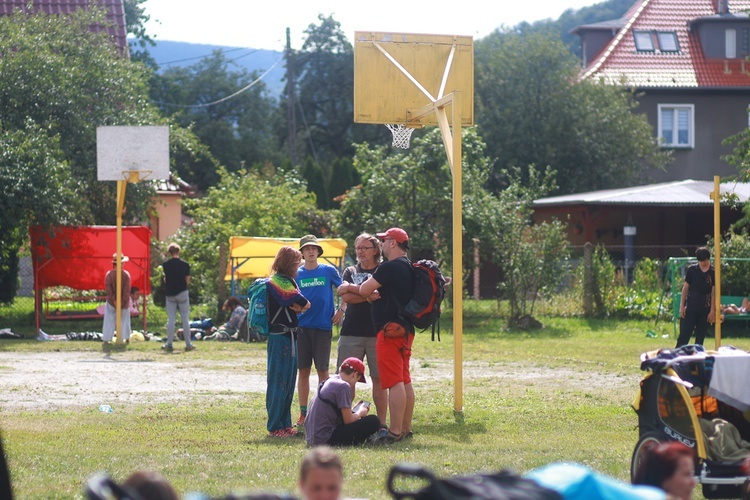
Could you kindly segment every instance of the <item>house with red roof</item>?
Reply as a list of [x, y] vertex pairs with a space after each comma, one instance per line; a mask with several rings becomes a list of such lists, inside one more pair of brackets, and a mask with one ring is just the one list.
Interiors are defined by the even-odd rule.
[[113, 40], [122, 55], [129, 56], [124, 5], [123, 0], [0, 0], [0, 16], [6, 16], [18, 10], [29, 13], [44, 12], [50, 14], [67, 15], [78, 9], [87, 9], [93, 1], [105, 9], [108, 26], [92, 26], [91, 30], [96, 32], [105, 31]]
[[750, 19], [750, 0], [637, 0], [621, 19], [580, 26], [571, 31], [581, 38], [583, 63], [581, 78], [632, 88], [638, 93], [639, 111], [646, 114], [662, 147], [673, 151], [674, 161], [665, 171], [649, 171], [643, 181], [711, 180], [716, 174], [723, 177], [737, 174], [736, 168], [721, 158], [733, 150], [721, 142], [749, 126], [750, 86]]

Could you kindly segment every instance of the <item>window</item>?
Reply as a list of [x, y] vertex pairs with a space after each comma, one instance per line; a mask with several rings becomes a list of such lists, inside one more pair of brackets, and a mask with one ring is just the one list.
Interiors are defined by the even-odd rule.
[[666, 104], [664, 105], [658, 105], [658, 122], [659, 137], [662, 147], [677, 148], [693, 148], [694, 114], [694, 105], [690, 104], [682, 104], [678, 105]]
[[659, 46], [660, 52], [679, 52], [679, 45], [676, 34], [675, 32], [658, 32], [657, 35]]
[[736, 29], [725, 29], [725, 58], [737, 58], [737, 44]]
[[654, 51], [654, 46], [652, 37], [651, 32], [647, 31], [633, 31], [634, 41], [635, 39], [636, 50], [641, 51]]

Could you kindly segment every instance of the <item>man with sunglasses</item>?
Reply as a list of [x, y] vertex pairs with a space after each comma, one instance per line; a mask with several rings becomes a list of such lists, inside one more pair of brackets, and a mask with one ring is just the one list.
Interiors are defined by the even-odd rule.
[[376, 343], [378, 366], [382, 388], [388, 391], [390, 418], [389, 430], [378, 442], [385, 444], [390, 444], [412, 436], [412, 421], [415, 399], [409, 368], [415, 327], [399, 315], [399, 310], [409, 302], [414, 292], [414, 275], [411, 263], [407, 257], [409, 238], [407, 232], [400, 228], [390, 228], [386, 232], [376, 234], [381, 243], [381, 251], [387, 260], [378, 267], [370, 278], [360, 285], [344, 283], [337, 289], [340, 296], [350, 292], [365, 298], [372, 304], [372, 315], [374, 326], [377, 332]]

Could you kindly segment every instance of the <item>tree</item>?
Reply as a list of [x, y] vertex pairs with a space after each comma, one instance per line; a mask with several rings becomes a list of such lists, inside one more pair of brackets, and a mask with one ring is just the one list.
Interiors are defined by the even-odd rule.
[[[433, 128], [420, 137], [411, 139], [411, 149], [398, 153], [393, 151], [390, 146], [371, 147], [365, 143], [358, 145], [354, 160], [355, 168], [362, 174], [362, 184], [355, 187], [342, 197], [339, 228], [342, 236], [351, 242], [361, 231], [375, 232], [396, 225], [405, 229], [410, 236], [411, 257], [415, 259], [424, 258], [436, 259], [446, 269], [452, 266], [452, 179], [439, 129]], [[493, 195], [484, 188], [492, 165], [484, 154], [484, 144], [474, 128], [464, 128], [463, 133], [463, 187], [464, 247], [468, 248], [474, 237], [484, 238], [486, 207]], [[472, 266], [471, 256], [467, 254], [462, 267], [467, 269]]]
[[541, 172], [531, 165], [522, 181], [519, 171], [504, 174], [510, 181], [508, 187], [499, 193], [497, 199], [486, 204], [486, 220], [487, 228], [484, 233], [484, 246], [492, 249], [489, 259], [500, 267], [502, 278], [500, 287], [510, 306], [509, 326], [524, 329], [540, 325], [533, 317], [534, 304], [539, 295], [554, 288], [563, 276], [569, 249], [565, 226], [559, 221], [532, 224], [533, 201], [554, 189], [554, 172], [550, 169]]
[[144, 4], [147, 0], [124, 0], [123, 4], [125, 13], [126, 25], [126, 30], [128, 34], [133, 36], [129, 44], [130, 56], [132, 60], [140, 61], [152, 67], [155, 67], [155, 62], [146, 49], [147, 46], [154, 46], [155, 43], [146, 30], [145, 25], [150, 19], [150, 15], [146, 14]]
[[[287, 75], [292, 77], [291, 85], [296, 98], [291, 101], [288, 94], [282, 99], [277, 122], [277, 133], [282, 144], [290, 144], [288, 123], [289, 106], [293, 106], [297, 132], [294, 143], [298, 146], [295, 157], [306, 163], [311, 158], [322, 173], [323, 188], [315, 193], [325, 192], [325, 197], [318, 196], [317, 203], [320, 208], [331, 208], [335, 206], [334, 199], [355, 184], [345, 184], [349, 178], [356, 182], [360, 175], [347, 164], [336, 164], [351, 159], [355, 152], [354, 143], [369, 142], [385, 144], [391, 136], [386, 127], [376, 127], [352, 123], [354, 81], [353, 48], [340, 28], [340, 24], [330, 16], [318, 15], [318, 24], [310, 24], [305, 32], [307, 36], [301, 50], [287, 54]], [[310, 178], [306, 177], [311, 189], [316, 185]], [[343, 177], [338, 175], [343, 168]], [[304, 169], [309, 171], [309, 167], [305, 165]]]
[[627, 89], [586, 80], [578, 81], [578, 61], [562, 43], [548, 33], [496, 32], [476, 44], [476, 93], [478, 126], [488, 145], [488, 153], [497, 160], [491, 186], [496, 191], [509, 183], [501, 174], [515, 167], [521, 167], [522, 181], [528, 177], [524, 171], [528, 165], [550, 166], [557, 171], [558, 193], [570, 193], [621, 186], [636, 182], [646, 168], [662, 168], [669, 159], [669, 153], [661, 151], [645, 116], [633, 112], [637, 104], [634, 95]]
[[[147, 99], [148, 73], [144, 66], [120, 56], [110, 38], [103, 32], [94, 33], [89, 27], [105, 23], [105, 15], [102, 9], [78, 10], [66, 16], [16, 13], [0, 18], [0, 142], [0, 175], [3, 179], [3, 189], [0, 193], [0, 255], [4, 261], [14, 258], [30, 224], [114, 224], [116, 220], [116, 182], [97, 182], [96, 127], [111, 125], [169, 125]], [[149, 183], [136, 183], [127, 190], [125, 224], [144, 220], [155, 190]], [[200, 145], [188, 131], [177, 130], [173, 127], [172, 152], [188, 151], [197, 158], [201, 155]], [[4, 276], [2, 285], [15, 288], [15, 278]]]
[[[220, 51], [214, 51], [212, 55], [187, 68], [174, 67], [154, 76], [151, 94], [165, 114], [171, 115], [180, 124], [191, 129], [209, 149], [218, 162], [231, 173], [252, 167], [260, 168], [264, 163], [278, 158], [275, 152], [275, 139], [272, 133], [272, 111], [274, 107], [273, 99], [267, 95], [265, 84], [257, 79], [259, 75], [242, 69], [235, 71], [229, 70], [233, 63]], [[184, 180], [197, 184], [203, 191], [220, 181], [216, 168], [202, 168], [192, 172], [185, 172]]]

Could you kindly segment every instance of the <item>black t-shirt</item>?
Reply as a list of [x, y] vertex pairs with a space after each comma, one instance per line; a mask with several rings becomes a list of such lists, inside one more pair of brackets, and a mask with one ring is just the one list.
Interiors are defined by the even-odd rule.
[[710, 309], [711, 305], [711, 291], [715, 284], [715, 274], [713, 265], [705, 273], [701, 270], [699, 264], [695, 264], [688, 267], [685, 276], [685, 282], [689, 284], [688, 295], [686, 301], [686, 308], [691, 310], [700, 309]]
[[173, 257], [163, 263], [162, 265], [165, 277], [165, 296], [175, 296], [188, 289], [187, 281], [186, 277], [190, 276], [190, 265], [186, 262], [177, 257]]
[[[340, 334], [342, 336], [371, 337], [375, 337], [377, 333], [373, 324], [371, 308], [371, 303], [365, 302], [354, 304], [348, 304]], [[368, 279], [377, 268], [369, 269], [362, 269], [358, 263], [356, 266], [347, 267], [344, 271], [342, 278], [344, 282], [360, 285]]]
[[413, 296], [414, 290], [414, 272], [410, 261], [405, 257], [401, 257], [382, 263], [373, 274], [373, 278], [381, 285], [379, 289], [381, 298], [372, 303], [372, 314], [375, 330], [379, 332], [386, 323], [394, 321], [404, 324], [410, 332], [414, 332], [414, 327], [399, 316], [399, 309], [405, 306]]

